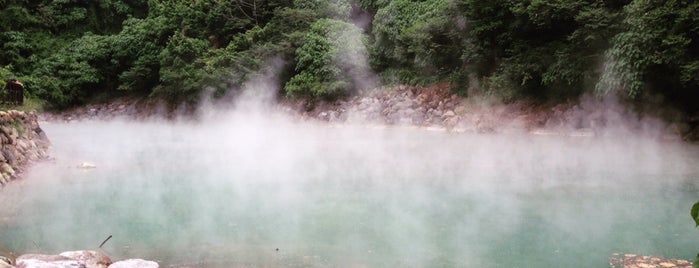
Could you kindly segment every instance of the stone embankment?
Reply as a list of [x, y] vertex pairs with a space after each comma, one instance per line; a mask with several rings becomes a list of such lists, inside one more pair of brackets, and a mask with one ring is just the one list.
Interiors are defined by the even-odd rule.
[[690, 261], [681, 259], [671, 259], [663, 257], [631, 254], [624, 254], [614, 253], [609, 260], [609, 264], [611, 268], [692, 268], [692, 264]]
[[566, 103], [550, 107], [544, 107], [521, 101], [507, 104], [490, 101], [486, 98], [463, 98], [451, 92], [448, 84], [438, 84], [429, 87], [409, 86], [402, 85], [382, 90], [367, 91], [347, 99], [328, 104], [321, 104], [303, 113], [307, 116], [330, 122], [373, 123], [382, 125], [413, 126], [462, 132], [485, 133], [520, 132], [530, 132], [536, 134], [580, 135], [585, 136], [595, 135], [595, 131], [605, 126], [612, 114], [624, 112], [618, 106], [606, 105], [602, 103], [584, 102], [576, 104]]
[[[409, 126], [458, 132], [489, 133], [526, 132], [539, 135], [593, 136], [620, 133], [609, 133], [621, 131], [640, 133], [666, 139], [699, 140], [699, 114], [692, 117], [672, 116], [674, 122], [652, 119], [654, 116], [642, 116], [614, 100], [602, 100], [593, 97], [583, 98], [579, 101], [547, 105], [535, 104], [524, 101], [518, 101], [506, 104], [480, 96], [465, 98], [452, 93], [448, 82], [429, 86], [409, 86], [403, 85], [362, 91], [347, 98], [331, 102], [317, 103], [311, 107], [302, 101], [280, 100], [280, 106], [294, 116], [333, 123], [370, 124], [386, 126]], [[42, 120], [68, 122], [90, 120], [107, 120], [120, 117], [133, 119], [160, 118], [184, 118], [197, 116], [196, 107], [181, 107], [173, 109], [161, 101], [151, 100], [119, 99], [108, 103], [90, 104], [58, 113], [42, 113]]]
[[37, 114], [33, 112], [26, 112], [11, 110], [9, 111], [0, 111], [0, 184], [4, 185], [17, 178], [32, 162], [41, 160], [47, 158], [50, 143], [46, 135], [40, 127], [37, 120]]
[[27, 254], [17, 257], [14, 262], [8, 258], [0, 257], [0, 268], [90, 268], [157, 268], [160, 266], [156, 262], [139, 259], [130, 259], [113, 262], [109, 257], [104, 254], [97, 251], [87, 250], [73, 251], [65, 252], [55, 255], [33, 254]]
[[[575, 102], [568, 102], [551, 105], [536, 104], [520, 101], [505, 104], [490, 100], [486, 97], [463, 98], [451, 92], [448, 84], [438, 84], [429, 87], [400, 85], [382, 90], [373, 90], [360, 93], [349, 98], [331, 103], [322, 103], [302, 112], [303, 116], [338, 123], [367, 123], [394, 126], [410, 126], [459, 132], [482, 133], [520, 133], [524, 132], [538, 135], [593, 136], [616, 135], [627, 133], [650, 136], [663, 139], [676, 139], [695, 140], [699, 139], [699, 124], [693, 124], [691, 120], [680, 120], [676, 122], [663, 121], [650, 116], [639, 116], [637, 112], [613, 99], [585, 98]], [[302, 110], [302, 104], [296, 104], [296, 110]]]
[[77, 107], [56, 113], [45, 112], [40, 115], [42, 121], [67, 122], [73, 122], [93, 120], [107, 120], [119, 118], [141, 119], [159, 116], [167, 117], [173, 114], [162, 101], [158, 101], [154, 100], [150, 101], [146, 100], [126, 99], [122, 98], [105, 103], [101, 103], [89, 104]]

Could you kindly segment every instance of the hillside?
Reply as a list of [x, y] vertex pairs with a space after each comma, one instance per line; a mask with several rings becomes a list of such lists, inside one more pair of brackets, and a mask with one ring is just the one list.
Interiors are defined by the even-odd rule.
[[92, 2], [35, 0], [31, 1], [3, 1], [0, 5], [0, 75], [3, 79], [18, 78], [26, 85], [28, 96], [42, 100], [48, 109], [61, 110], [100, 100], [134, 96], [168, 102], [170, 106], [192, 105], [199, 102], [204, 91], [217, 97], [228, 96], [252, 77], [275, 69], [274, 81], [282, 101], [301, 100], [311, 103], [346, 100], [358, 91], [382, 85], [431, 85], [444, 81], [450, 84], [451, 92], [460, 96], [496, 98], [507, 103], [520, 102], [553, 104], [577, 102], [582, 96], [613, 96], [638, 107], [670, 108], [691, 119], [699, 109], [699, 21], [695, 16], [699, 3], [688, 1], [561, 1], [487, 2], [470, 0], [388, 1], [323, 1], [305, 0], [223, 1], [218, 0], [186, 1], [101, 0]]

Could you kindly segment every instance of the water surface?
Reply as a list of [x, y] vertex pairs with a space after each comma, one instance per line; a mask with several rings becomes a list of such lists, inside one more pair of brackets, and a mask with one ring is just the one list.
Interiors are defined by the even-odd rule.
[[[406, 129], [316, 125], [282, 118], [234, 117], [203, 123], [86, 122], [70, 124], [46, 123], [42, 125], [53, 143], [52, 160], [35, 165], [22, 180], [3, 188], [0, 197], [0, 251], [18, 253], [35, 252], [54, 253], [76, 249], [94, 249], [109, 235], [114, 236], [101, 249], [115, 260], [135, 257], [157, 260], [164, 266], [244, 267], [445, 267], [608, 267], [608, 257], [615, 252], [646, 254], [689, 259], [699, 251], [699, 235], [689, 215], [689, 207], [699, 199], [699, 151], [696, 146], [639, 137], [607, 138], [541, 136], [526, 134], [483, 135]], [[96, 164], [96, 169], [76, 168], [83, 160]]]

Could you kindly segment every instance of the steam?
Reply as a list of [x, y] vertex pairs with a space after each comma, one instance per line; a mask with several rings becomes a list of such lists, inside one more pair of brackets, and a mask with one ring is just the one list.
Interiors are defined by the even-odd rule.
[[[278, 60], [268, 70], [246, 84], [229, 103], [209, 100], [198, 110], [201, 120], [149, 121], [134, 122], [127, 119], [69, 124], [45, 122], [41, 125], [52, 140], [54, 160], [34, 166], [23, 179], [2, 189], [0, 213], [0, 250], [16, 252], [52, 252], [95, 247], [110, 234], [113, 238], [101, 248], [114, 258], [145, 257], [169, 265], [212, 267], [251, 266], [356, 266], [559, 267], [570, 264], [572, 257], [583, 267], [606, 266], [609, 254], [620, 251], [690, 258], [699, 244], [685, 210], [696, 198], [699, 148], [662, 138], [662, 123], [630, 114], [613, 102], [586, 102], [568, 111], [571, 122], [549, 122], [550, 127], [595, 129], [595, 135], [581, 137], [532, 135], [523, 131], [504, 134], [457, 133], [409, 128], [327, 124], [298, 118], [275, 105]], [[341, 61], [365, 67], [366, 57], [351, 55]], [[86, 160], [98, 167], [86, 171], [75, 166]], [[358, 68], [355, 78], [365, 81], [365, 70]]]
[[[606, 124], [604, 133], [624, 133], [591, 137], [542, 136], [523, 133], [485, 135], [428, 131], [408, 128], [379, 128], [357, 125], [326, 125], [293, 117], [272, 104], [274, 72], [248, 84], [254, 91], [244, 91], [228, 110], [213, 103], [201, 109], [202, 121], [164, 121], [133, 122], [125, 120], [71, 124], [47, 123], [42, 125], [54, 143], [54, 161], [36, 165], [22, 180], [3, 189], [2, 204], [14, 204], [1, 210], [3, 247], [16, 252], [39, 251], [47, 252], [96, 247], [108, 234], [114, 237], [102, 248], [115, 258], [139, 256], [156, 259], [165, 264], [198, 264], [202, 267], [247, 265], [388, 266], [429, 266], [442, 265], [491, 267], [516, 265], [557, 266], [571, 256], [591, 256], [586, 265], [606, 264], [606, 257], [614, 251], [639, 251], [688, 258], [697, 244], [690, 223], [678, 224], [686, 215], [685, 207], [696, 194], [698, 169], [693, 165], [699, 153], [696, 147], [612, 129], [620, 124]], [[88, 171], [74, 167], [85, 160], [98, 166]], [[656, 241], [672, 237], [673, 243], [646, 243], [649, 236]]]
[[353, 84], [359, 89], [367, 89], [374, 88], [379, 85], [378, 79], [370, 68], [368, 56], [369, 54], [366, 48], [364, 39], [366, 38], [358, 28], [356, 31], [347, 31], [340, 33], [341, 39], [347, 41], [346, 47], [351, 48], [339, 50], [344, 52], [333, 59], [336, 65], [341, 66], [341, 69], [348, 70], [348, 74], [352, 79]]

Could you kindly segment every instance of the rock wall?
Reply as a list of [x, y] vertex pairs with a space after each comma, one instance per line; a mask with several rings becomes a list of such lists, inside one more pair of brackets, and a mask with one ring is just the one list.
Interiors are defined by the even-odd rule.
[[44, 132], [40, 127], [37, 121], [38, 117], [36, 113], [12, 110], [8, 111], [0, 111], [0, 185], [5, 185], [10, 181], [19, 177], [22, 172], [31, 162], [46, 159], [50, 144], [49, 140]]

